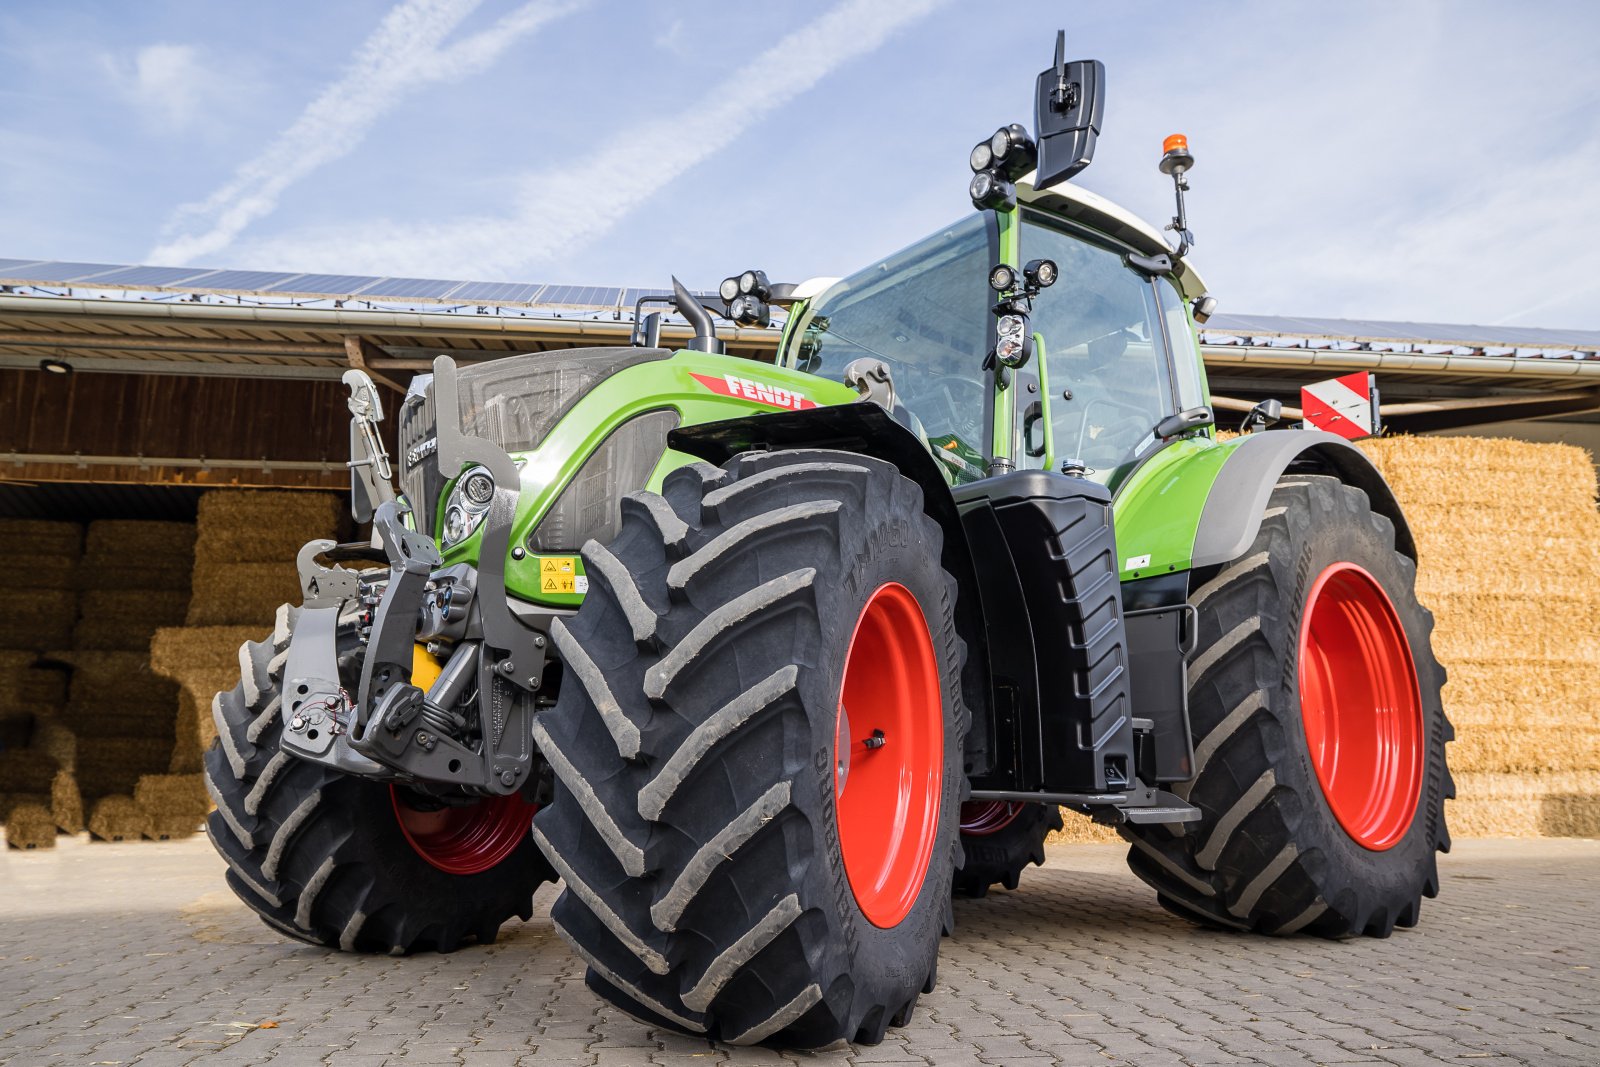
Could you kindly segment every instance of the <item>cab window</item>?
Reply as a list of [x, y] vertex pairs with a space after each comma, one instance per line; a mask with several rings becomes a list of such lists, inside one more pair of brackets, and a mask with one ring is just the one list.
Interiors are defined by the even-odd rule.
[[1149, 278], [1127, 266], [1120, 252], [1074, 233], [1053, 219], [1030, 212], [1024, 216], [1022, 259], [1050, 258], [1059, 266], [1059, 281], [1037, 297], [1031, 322], [1043, 341], [1056, 460], [1076, 459], [1089, 467], [1093, 480], [1112, 485], [1156, 442], [1151, 431], [1164, 416], [1176, 410], [1156, 291]]

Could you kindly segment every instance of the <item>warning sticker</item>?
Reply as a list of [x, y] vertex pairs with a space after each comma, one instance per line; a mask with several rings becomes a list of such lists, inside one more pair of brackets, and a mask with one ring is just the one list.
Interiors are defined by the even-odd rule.
[[570, 594], [586, 592], [588, 583], [586, 578], [576, 575], [576, 557], [545, 557], [541, 560], [540, 571], [540, 588], [542, 592], [553, 594]]

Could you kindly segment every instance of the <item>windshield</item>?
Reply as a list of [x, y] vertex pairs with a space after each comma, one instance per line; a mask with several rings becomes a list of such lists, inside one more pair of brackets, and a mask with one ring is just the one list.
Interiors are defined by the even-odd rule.
[[954, 469], [959, 481], [982, 476], [985, 459], [983, 447], [987, 394], [984, 360], [990, 346], [994, 318], [988, 311], [993, 298], [986, 281], [992, 257], [992, 212], [971, 216], [893, 256], [834, 284], [809, 304], [790, 335], [791, 358], [796, 369], [842, 382], [847, 365], [863, 356], [882, 360], [890, 369], [898, 398], [920, 422], [935, 450]]

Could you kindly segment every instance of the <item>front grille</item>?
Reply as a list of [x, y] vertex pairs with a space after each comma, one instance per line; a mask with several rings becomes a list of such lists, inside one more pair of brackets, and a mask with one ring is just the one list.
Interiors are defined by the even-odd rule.
[[612, 431], [586, 461], [563, 490], [528, 539], [529, 549], [538, 552], [576, 552], [591, 538], [605, 545], [615, 537], [620, 519], [619, 506], [623, 495], [644, 488], [665, 450], [667, 434], [679, 424], [678, 413], [672, 410], [658, 410], [634, 417]]
[[457, 380], [462, 433], [491, 441], [510, 454], [535, 449], [558, 420], [598, 382], [628, 367], [668, 357], [666, 350], [631, 347], [609, 347], [509, 356], [459, 368]]

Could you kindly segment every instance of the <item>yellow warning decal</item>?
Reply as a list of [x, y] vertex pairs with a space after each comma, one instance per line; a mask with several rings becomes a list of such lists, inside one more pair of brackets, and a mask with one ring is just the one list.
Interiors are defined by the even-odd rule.
[[540, 567], [540, 587], [542, 592], [552, 594], [570, 594], [587, 592], [587, 580], [576, 574], [576, 557], [557, 556], [559, 557], [542, 557]]

